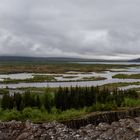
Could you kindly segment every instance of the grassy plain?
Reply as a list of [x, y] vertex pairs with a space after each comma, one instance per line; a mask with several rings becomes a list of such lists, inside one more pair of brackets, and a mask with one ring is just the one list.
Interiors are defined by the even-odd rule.
[[0, 83], [8, 84], [11, 83], [22, 83], [25, 82], [23, 83], [37, 82], [46, 82], [50, 81], [48, 82], [55, 81], [56, 81], [55, 77], [52, 75], [33, 75], [33, 78], [22, 79], [18, 79], [4, 78], [4, 80], [2, 81], [0, 81]]
[[[19, 73], [25, 73], [23, 72], [32, 73], [51, 73], [60, 74], [65, 73], [70, 71], [81, 72], [99, 72], [112, 69], [124, 68], [128, 67], [126, 65], [108, 64], [85, 64], [67, 63], [58, 63], [60, 62], [54, 63], [48, 63], [50, 62], [42, 63], [33, 63], [15, 62], [10, 63], [6, 62], [4, 63], [0, 63], [0, 73], [2, 74]], [[137, 65], [129, 65], [130, 68], [131, 67], [133, 67]]]
[[140, 74], [117, 74], [112, 77], [113, 78], [126, 79], [140, 79]]

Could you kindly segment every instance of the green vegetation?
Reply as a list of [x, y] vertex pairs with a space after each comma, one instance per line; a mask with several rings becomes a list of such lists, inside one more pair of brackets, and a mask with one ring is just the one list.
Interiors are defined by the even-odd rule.
[[111, 77], [113, 78], [126, 79], [140, 79], [140, 74], [129, 74], [131, 75], [127, 74], [117, 74]]
[[0, 89], [0, 95], [7, 94], [9, 93], [9, 90], [7, 89]]
[[105, 80], [107, 78], [103, 77], [95, 77], [91, 76], [93, 77], [84, 77], [81, 79], [79, 80], [84, 81], [92, 81]]
[[[89, 113], [97, 111], [117, 110], [122, 108], [140, 106], [140, 93], [133, 90], [125, 91], [119, 91], [113, 87], [126, 86], [132, 84], [140, 84], [140, 82], [135, 82], [133, 83], [122, 83], [106, 84], [105, 86], [95, 87], [86, 87], [56, 88], [23, 88], [26, 92], [23, 94], [15, 94], [12, 96], [9, 95], [8, 89], [0, 89], [1, 98], [0, 99], [0, 119], [5, 121], [10, 120], [23, 120], [29, 119], [35, 122], [40, 122], [57, 120], [58, 121], [74, 118], [80, 117]], [[101, 72], [112, 69], [125, 68], [129, 66], [122, 65], [102, 64], [89, 64], [63, 63], [52, 63], [42, 62], [44, 63], [37, 62], [31, 63], [33, 62], [27, 63], [21, 62], [17, 62], [13, 63], [9, 62], [3, 63], [0, 64], [0, 74], [21, 73], [38, 73], [37, 75], [33, 75], [33, 78], [29, 78], [24, 80], [20, 79], [4, 79], [3, 83], [8, 83], [31, 82], [41, 82], [56, 81], [55, 76], [53, 75], [44, 75], [46, 74], [39, 75], [39, 73], [43, 73], [60, 74], [66, 73], [70, 71], [83, 73], [96, 72]], [[104, 77], [86, 77], [79, 80], [80, 81], [85, 81], [104, 80]], [[134, 78], [139, 76], [137, 75], [129, 75], [129, 79], [130, 77]], [[123, 77], [121, 76], [115, 75], [113, 78]], [[64, 77], [65, 78], [75, 78], [74, 76]], [[137, 65], [135, 65], [128, 65], [133, 67]], [[122, 76], [127, 77], [126, 75]]]
[[135, 107], [140, 106], [140, 99], [135, 99], [129, 98], [125, 98], [124, 102], [123, 102], [122, 106], [129, 107]]
[[36, 123], [52, 121], [57, 120], [55, 121], [60, 121], [74, 118], [81, 117], [83, 115], [87, 114], [87, 113], [84, 108], [79, 110], [73, 109], [67, 110], [62, 112], [58, 110], [55, 108], [52, 109], [51, 113], [48, 113], [45, 108], [42, 107], [41, 109], [36, 108], [32, 108], [28, 107], [29, 108], [25, 108], [21, 111], [17, 111], [16, 109], [8, 110], [6, 110], [0, 109], [0, 120], [7, 121], [14, 120], [23, 121], [27, 120], [31, 120]]
[[44, 81], [42, 82], [51, 81], [56, 81], [56, 78], [55, 80], [54, 75], [33, 75], [33, 78], [29, 79], [30, 82], [35, 82], [33, 81], [37, 82], [41, 82]]
[[31, 93], [28, 91], [22, 95], [17, 93], [12, 96], [8, 94], [4, 94], [0, 102], [1, 109], [0, 110], [0, 119], [3, 120], [13, 120], [11, 119], [19, 120], [23, 120], [29, 119], [35, 122], [51, 121], [54, 120], [60, 121], [75, 118], [80, 117], [91, 112], [100, 111], [105, 111], [121, 109], [123, 107], [129, 107], [140, 106], [140, 102], [139, 93], [133, 90], [123, 91], [115, 89], [111, 91], [107, 88], [91, 87], [79, 87], [63, 88], [59, 87], [61, 88], [51, 90], [47, 89], [41, 94]]
[[102, 86], [100, 86], [100, 88], [104, 88], [105, 87], [111, 89], [112, 89], [125, 86], [134, 85], [140, 85], [140, 82], [121, 82], [117, 83], [112, 83], [106, 84]]
[[16, 79], [6, 78], [2, 81], [0, 81], [0, 83], [8, 84], [9, 83], [15, 83], [28, 82], [26, 83], [31, 82], [46, 82], [50, 81], [48, 82], [52, 81], [56, 81], [56, 80], [54, 76], [55, 75], [33, 75], [33, 78], [21, 79]]
[[79, 76], [63, 76], [63, 78], [69, 78], [67, 79], [77, 78]]
[[[12, 63], [5, 62], [0, 64], [0, 72], [1, 74], [20, 73], [26, 73], [24, 72], [31, 73], [58, 73], [60, 74], [69, 72], [67, 71], [84, 72], [99, 72], [112, 69], [125, 68], [129, 66], [122, 65], [110, 64], [87, 64], [65, 63], [38, 63], [23, 63], [25, 62], [16, 63], [12, 62]], [[128, 67], [133, 67], [138, 65], [128, 65], [130, 66]]]

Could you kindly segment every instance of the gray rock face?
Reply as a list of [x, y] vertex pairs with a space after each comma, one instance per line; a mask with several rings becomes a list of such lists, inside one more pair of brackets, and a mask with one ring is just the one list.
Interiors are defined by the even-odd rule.
[[71, 129], [64, 125], [56, 122], [47, 123], [39, 124], [34, 124], [28, 121], [24, 122], [10, 121], [12, 122], [0, 122], [0, 140], [140, 140], [140, 117], [136, 117], [138, 118], [132, 118], [122, 119], [117, 122], [114, 122], [110, 124], [104, 123], [99, 123], [97, 126], [90, 124], [86, 126], [79, 129]]

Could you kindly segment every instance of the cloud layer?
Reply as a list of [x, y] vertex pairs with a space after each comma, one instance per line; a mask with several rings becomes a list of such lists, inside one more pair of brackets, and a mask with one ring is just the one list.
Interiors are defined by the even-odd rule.
[[87, 58], [110, 59], [130, 59], [140, 57], [140, 17], [139, 19], [140, 7], [139, 9], [140, 1], [138, 0], [81, 0], [16, 0], [0, 0], [0, 55], [32, 56], [57, 57], [80, 57]]

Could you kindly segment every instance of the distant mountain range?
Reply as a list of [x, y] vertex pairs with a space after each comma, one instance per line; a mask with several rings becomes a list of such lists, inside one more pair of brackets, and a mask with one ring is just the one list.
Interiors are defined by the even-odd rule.
[[140, 58], [136, 59], [131, 60], [131, 62], [140, 62]]
[[[94, 61], [90, 59], [73, 58], [59, 57], [31, 57], [17, 56], [0, 56], [0, 62], [81, 62], [90, 61]], [[98, 59], [97, 61], [99, 61]]]
[[0, 62], [37, 62], [46, 63], [47, 61], [47, 63], [51, 62], [49, 63], [55, 62], [53, 63], [58, 62], [69, 62], [67, 63], [72, 62], [140, 62], [140, 58], [131, 60], [105, 60], [101, 59], [103, 60], [97, 59], [88, 59], [78, 58], [74, 58], [58, 57], [33, 57], [17, 56], [0, 56]]

